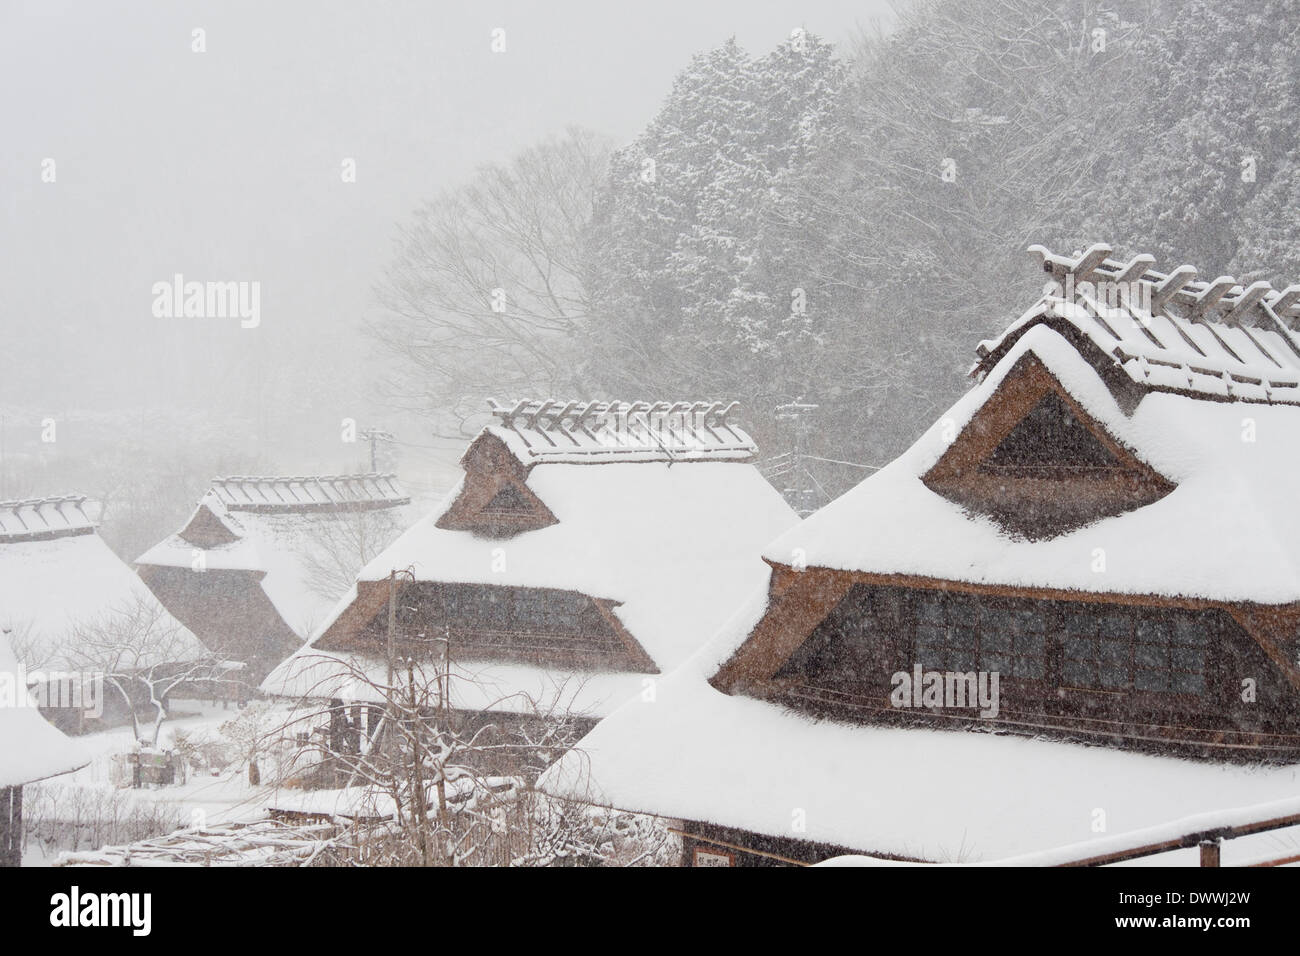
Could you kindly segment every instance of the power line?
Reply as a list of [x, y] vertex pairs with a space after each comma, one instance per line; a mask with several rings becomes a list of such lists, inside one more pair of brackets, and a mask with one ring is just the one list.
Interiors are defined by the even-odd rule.
[[808, 459], [822, 462], [842, 465], [867, 470], [880, 470], [880, 466], [876, 466], [840, 460], [832, 459], [811, 455], [804, 455]]

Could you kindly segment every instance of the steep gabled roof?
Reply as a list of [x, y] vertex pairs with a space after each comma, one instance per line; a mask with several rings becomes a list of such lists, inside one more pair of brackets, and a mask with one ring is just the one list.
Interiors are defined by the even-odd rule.
[[392, 474], [362, 474], [343, 476], [256, 478], [235, 476], [215, 479], [181, 530], [147, 550], [135, 562], [144, 574], [151, 567], [192, 569], [196, 551], [201, 553], [206, 571], [247, 571], [259, 576], [260, 586], [287, 627], [304, 641], [336, 603], [338, 594], [321, 592], [320, 583], [332, 563], [345, 559], [344, 551], [370, 541], [389, 543], [411, 522], [410, 499]]
[[43, 718], [27, 689], [27, 673], [20, 665], [4, 634], [0, 632], [0, 680], [4, 685], [0, 691], [4, 695], [0, 707], [0, 787], [18, 786], [75, 770], [89, 763], [89, 754], [77, 743], [67, 737]]
[[84, 496], [66, 496], [0, 504], [7, 531], [0, 535], [0, 630], [10, 632], [13, 649], [40, 666], [69, 667], [63, 644], [79, 627], [99, 625], [111, 618], [129, 618], [143, 613], [163, 629], [175, 629], [177, 637], [167, 650], [182, 653], [182, 659], [194, 659], [205, 653], [200, 642], [168, 614], [144, 583], [102, 540], [86, 513]]
[[[807, 566], [854, 572], [890, 573], [982, 584], [1285, 605], [1300, 601], [1300, 513], [1293, 507], [1293, 476], [1300, 471], [1300, 411], [1286, 395], [1291, 332], [1275, 315], [1294, 316], [1300, 290], [1263, 294], [1181, 285], [1147, 269], [1148, 256], [1124, 266], [1103, 258], [1104, 247], [1094, 247], [1078, 259], [1064, 260], [1038, 249], [1045, 268], [1087, 278], [1132, 276], [1161, 295], [1150, 312], [1137, 307], [1138, 294], [1109, 310], [1085, 286], [1068, 302], [1059, 283], [996, 339], [983, 343], [973, 372], [981, 379], [900, 457], [772, 543], [763, 553], [770, 562], [791, 565], [794, 553]], [[1156, 501], [1043, 540], [1024, 540], [926, 486], [925, 478], [1004, 395], [1027, 365], [1038, 366], [1110, 444], [1174, 487]], [[1094, 574], [1088, 558], [1094, 547], [1105, 546], [1108, 571]], [[1196, 377], [1211, 358], [1223, 372], [1211, 382]], [[1276, 362], [1243, 346], [1244, 335], [1263, 344]], [[1197, 316], [1170, 317], [1172, 301], [1188, 311], [1201, 302]], [[1207, 342], [1221, 340], [1249, 364], [1236, 363], [1227, 349], [1212, 350]], [[1212, 320], [1211, 298], [1215, 308], [1236, 317]], [[1261, 384], [1239, 382], [1249, 371]], [[1175, 370], [1175, 359], [1185, 360], [1189, 371]], [[1182, 336], [1204, 345], [1198, 354]]]
[[[1220, 402], [1161, 392], [1147, 393], [1131, 416], [1126, 415], [1104, 381], [1067, 340], [1049, 327], [1035, 327], [1021, 336], [994, 371], [955, 404], [902, 456], [771, 544], [763, 553], [770, 562], [791, 565], [793, 553], [810, 567], [919, 576], [983, 584], [1285, 604], [1300, 601], [1300, 515], [1293, 505], [1292, 479], [1300, 467], [1300, 408]], [[1177, 487], [1153, 503], [1045, 540], [1024, 540], [1008, 534], [995, 520], [974, 514], [927, 487], [922, 480], [1025, 355], [1033, 355], [1079, 405], [1117, 441]], [[1094, 548], [1105, 546], [1107, 573], [1093, 573], [1089, 558]]]
[[[746, 435], [707, 412], [699, 449], [689, 448], [678, 425], [664, 429], [636, 426], [632, 433], [652, 437], [663, 445], [604, 446], [598, 429], [574, 424], [584, 417], [574, 410], [543, 421], [545, 403], [522, 403], [533, 412], [503, 416], [509, 423], [489, 426], [473, 441], [462, 462], [467, 475], [438, 510], [422, 519], [361, 571], [359, 584], [383, 582], [393, 570], [411, 569], [415, 581], [568, 591], [587, 596], [603, 606], [660, 671], [676, 665], [705, 640], [753, 588], [761, 587], [767, 570], [757, 555], [763, 544], [798, 521], [787, 504], [750, 462], [756, 450]], [[271, 674], [263, 686], [270, 691], [292, 695], [304, 689], [302, 658], [320, 655], [317, 644], [336, 648], [377, 614], [378, 605], [361, 614], [356, 592], [343, 602], [309, 645]], [[560, 686], [573, 682], [573, 673], [502, 662], [479, 670], [480, 678], [511, 687]], [[510, 501], [543, 520], [512, 528], [507, 541], [474, 521], [506, 488], [519, 494]], [[607, 713], [641, 678], [612, 680], [604, 673], [582, 676], [581, 705], [586, 713]], [[688, 410], [702, 406], [662, 404], [645, 408]]]
[[[779, 704], [724, 690], [761, 654], [786, 655], [834, 608], [855, 580], [893, 581], [1043, 595], [1150, 596], [1233, 605], [1274, 662], [1295, 682], [1295, 613], [1300, 597], [1300, 519], [1291, 486], [1300, 464], [1300, 409], [1289, 401], [1289, 329], [1270, 327], [1269, 309], [1291, 321], [1298, 296], [1246, 290], [1213, 329], [1203, 316], [1170, 318], [1162, 305], [1152, 313], [1155, 342], [1107, 312], [1051, 293], [981, 352], [980, 381], [902, 456], [767, 546], [771, 588], [743, 605], [709, 643], [661, 682], [654, 707], [631, 701], [603, 721], [538, 781], [545, 791], [626, 809], [910, 858], [943, 861], [990, 859], [1087, 841], [1093, 808], [1105, 806], [1111, 835], [1175, 817], [1243, 805], [1292, 793], [1297, 769], [1211, 764], [991, 734], [849, 725], [810, 718]], [[1047, 539], [1029, 541], [928, 487], [924, 480], [986, 408], [1035, 367], [1101, 435], [1111, 456], [1147, 466], [1173, 486], [1156, 500]], [[1177, 304], [1208, 308], [1217, 291], [1193, 287]], [[1084, 276], [1106, 259], [1096, 248], [1070, 265]], [[1183, 278], [1155, 282], [1167, 302]], [[1259, 327], [1241, 328], [1252, 309], [1261, 314]], [[1128, 330], [1147, 340], [1142, 349], [1130, 348]], [[1121, 270], [1151, 278], [1141, 261]], [[1218, 351], [1200, 343], [1204, 334], [1226, 345]]]
[[928, 488], [976, 513], [992, 516], [1005, 530], [1026, 538], [1050, 538], [1106, 517], [1149, 505], [1171, 492], [1176, 486], [1094, 418], [1030, 349], [1002, 372], [997, 389], [970, 418], [934, 464], [920, 478]]

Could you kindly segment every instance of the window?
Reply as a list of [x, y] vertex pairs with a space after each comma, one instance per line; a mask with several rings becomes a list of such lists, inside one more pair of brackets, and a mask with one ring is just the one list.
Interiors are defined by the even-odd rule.
[[526, 516], [533, 514], [534, 510], [533, 506], [515, 486], [508, 484], [501, 488], [482, 510], [481, 515]]
[[1042, 608], [988, 600], [980, 605], [982, 669], [1001, 673], [1023, 679], [1043, 680], [1046, 675], [1047, 636], [1051, 626], [1051, 614], [1044, 615]]
[[997, 671], [1008, 676], [1038, 680], [1045, 677], [1046, 634], [1050, 623], [1036, 608], [969, 595], [938, 591], [917, 591], [914, 598], [915, 622], [913, 660], [927, 670], [960, 671]]
[[1209, 614], [1176, 610], [1160, 612], [1145, 610], [1097, 609], [1081, 604], [1064, 614], [1063, 639], [1062, 684], [1083, 689], [1201, 694], [1207, 689], [1205, 676], [1210, 637], [1217, 625]]
[[[1210, 645], [1219, 625], [1212, 612], [1133, 609], [1081, 603], [1000, 599], [938, 591], [912, 592], [912, 662], [927, 670], [960, 671], [996, 671], [1007, 677], [1048, 681], [1065, 688], [1119, 692], [1131, 691], [1188, 694], [1205, 694]], [[1052, 666], [1052, 649], [1060, 647], [1059, 668]]]
[[512, 630], [535, 633], [607, 633], [609, 627], [587, 597], [574, 593], [556, 590], [461, 584], [423, 587], [404, 593], [401, 599], [403, 626], [409, 626], [418, 621], [422, 627], [440, 627], [446, 623], [460, 631]]
[[1211, 684], [1213, 646], [1229, 638], [1233, 625], [1223, 612], [1129, 607], [1089, 602], [1001, 598], [930, 589], [878, 588], [857, 585], [778, 670], [775, 677], [851, 695], [877, 692], [895, 670], [998, 672], [1003, 678], [1042, 685], [1027, 696], [1053, 702], [1063, 699], [1057, 690], [1097, 692], [1119, 695], [1206, 695]]

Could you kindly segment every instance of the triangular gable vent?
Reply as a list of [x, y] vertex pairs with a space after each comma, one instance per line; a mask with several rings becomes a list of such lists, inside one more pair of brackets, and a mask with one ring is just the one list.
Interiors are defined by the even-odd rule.
[[535, 513], [535, 507], [514, 484], [505, 484], [479, 513], [483, 516], [493, 515], [512, 516], [527, 516]]
[[1123, 463], [1079, 419], [1056, 392], [1050, 391], [1016, 425], [981, 464], [981, 469], [987, 471], [1045, 477], [1063, 473], [1078, 474], [1099, 471], [1122, 469]]
[[1077, 404], [1037, 357], [1027, 353], [1019, 361], [922, 480], [932, 490], [974, 512], [990, 515], [1014, 535], [1034, 539], [1051, 537], [1104, 518], [1148, 505], [1170, 493], [1175, 486], [1116, 440]]

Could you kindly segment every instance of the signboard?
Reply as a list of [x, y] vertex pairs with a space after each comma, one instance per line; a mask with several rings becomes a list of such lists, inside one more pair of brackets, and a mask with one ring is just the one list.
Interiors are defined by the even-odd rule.
[[696, 847], [693, 852], [693, 867], [734, 867], [734, 853], [716, 849], [703, 849]]

